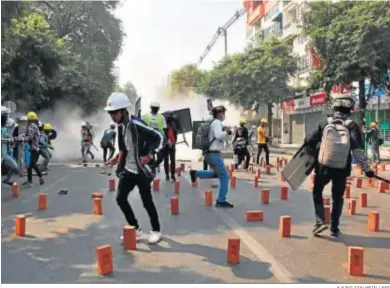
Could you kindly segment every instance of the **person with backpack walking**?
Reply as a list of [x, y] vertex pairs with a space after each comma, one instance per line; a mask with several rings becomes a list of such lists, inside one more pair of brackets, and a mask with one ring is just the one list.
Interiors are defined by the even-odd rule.
[[248, 159], [249, 159], [248, 155], [249, 153], [247, 147], [247, 141], [244, 136], [243, 128], [242, 127], [238, 127], [236, 134], [232, 143], [233, 147], [234, 154], [236, 159], [235, 164], [235, 168], [238, 169], [240, 164], [246, 159], [246, 169], [248, 169], [249, 163]]
[[[108, 112], [115, 123], [118, 124], [118, 138], [119, 154], [104, 164], [109, 165], [114, 165], [118, 163], [116, 171], [116, 175], [120, 178], [117, 190], [116, 200], [118, 205], [122, 211], [129, 225], [135, 227], [137, 231], [136, 233], [138, 240], [142, 235], [142, 231], [128, 200], [129, 193], [137, 186], [144, 207], [149, 217], [152, 228], [148, 242], [154, 244], [160, 241], [162, 237], [158, 213], [153, 198], [151, 188], [151, 183], [155, 176], [155, 167], [163, 160], [161, 155], [164, 144], [164, 137], [158, 130], [150, 128], [141, 119], [134, 115], [130, 115], [127, 109], [132, 106], [128, 97], [123, 93], [113, 93], [108, 99], [104, 110]], [[155, 162], [155, 153], [158, 157]]]
[[332, 180], [332, 201], [331, 224], [331, 236], [336, 237], [340, 234], [339, 224], [344, 202], [344, 193], [346, 186], [347, 177], [351, 174], [351, 164], [352, 154], [365, 173], [367, 177], [372, 178], [374, 174], [367, 162], [364, 152], [364, 144], [362, 135], [359, 125], [354, 121], [349, 118], [355, 104], [354, 99], [350, 96], [345, 96], [334, 99], [332, 105], [334, 111], [333, 116], [319, 122], [316, 129], [304, 139], [304, 144], [307, 145], [313, 156], [317, 157], [317, 162], [315, 166], [315, 178], [313, 190], [313, 196], [316, 220], [312, 233], [316, 236], [328, 228], [325, 223], [323, 199], [323, 188]]
[[190, 170], [190, 175], [192, 183], [195, 183], [197, 177], [204, 179], [219, 178], [219, 195], [216, 201], [216, 207], [233, 208], [233, 204], [227, 201], [226, 197], [228, 192], [228, 186], [229, 178], [228, 173], [221, 155], [221, 151], [223, 147], [223, 143], [227, 136], [232, 134], [230, 128], [224, 127], [222, 122], [225, 120], [225, 116], [226, 108], [223, 106], [212, 107], [213, 119], [202, 124], [198, 130], [195, 139], [197, 147], [201, 147], [205, 154], [205, 160], [210, 166], [212, 170]]
[[108, 159], [111, 159], [114, 155], [116, 149], [115, 148], [115, 141], [116, 137], [115, 124], [111, 124], [109, 128], [104, 131], [102, 138], [100, 142], [101, 147], [103, 150], [103, 161], [106, 162], [107, 160], [107, 156], [108, 148], [110, 151], [110, 155]]
[[370, 128], [366, 129], [363, 130], [363, 131], [367, 138], [367, 142], [369, 143], [371, 150], [371, 156], [372, 162], [376, 164], [380, 162], [380, 155], [379, 148], [382, 143], [380, 143], [384, 140], [380, 139], [380, 132], [378, 128], [377, 127], [377, 121], [376, 123], [375, 121], [370, 124]]

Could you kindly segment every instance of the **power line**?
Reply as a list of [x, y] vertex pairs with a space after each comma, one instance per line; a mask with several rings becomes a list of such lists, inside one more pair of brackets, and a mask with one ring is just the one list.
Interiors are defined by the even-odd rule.
[[216, 42], [221, 34], [224, 36], [225, 40], [225, 57], [227, 54], [227, 29], [235, 23], [241, 16], [245, 14], [246, 9], [242, 9], [238, 11], [228, 20], [228, 22], [220, 28], [219, 26], [216, 33], [210, 42], [206, 47], [206, 48], [203, 53], [199, 59], [198, 66], [203, 61], [213, 47]]

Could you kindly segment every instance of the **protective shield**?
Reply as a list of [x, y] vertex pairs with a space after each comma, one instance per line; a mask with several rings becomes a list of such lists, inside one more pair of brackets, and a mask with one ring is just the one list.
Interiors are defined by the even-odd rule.
[[309, 153], [305, 144], [296, 153], [291, 160], [283, 170], [282, 174], [287, 182], [291, 187], [294, 191], [298, 189], [312, 171], [314, 168], [316, 161], [315, 157], [310, 154]]
[[141, 118], [141, 98], [143, 97], [137, 97], [137, 98], [134, 104], [134, 113], [137, 117]]
[[192, 125], [193, 126], [193, 130], [194, 132], [192, 134], [192, 149], [194, 150], [198, 149], [201, 150], [201, 147], [199, 147], [196, 145], [196, 141], [195, 140], [197, 131], [202, 124], [206, 122], [207, 121], [194, 121]]
[[178, 141], [177, 144], [185, 143], [188, 147], [189, 145], [186, 138], [185, 133], [192, 132], [192, 122], [190, 110], [189, 108], [184, 108], [186, 109], [182, 109], [173, 111], [167, 111], [161, 114], [163, 114], [166, 118], [171, 118], [172, 122], [172, 125], [179, 135], [181, 134], [183, 139], [182, 141]]

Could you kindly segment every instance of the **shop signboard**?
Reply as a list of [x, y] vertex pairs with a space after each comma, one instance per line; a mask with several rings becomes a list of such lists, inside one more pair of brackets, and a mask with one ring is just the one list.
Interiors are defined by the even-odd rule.
[[321, 92], [310, 96], [309, 105], [311, 107], [316, 107], [323, 106], [326, 104], [327, 94], [325, 92]]

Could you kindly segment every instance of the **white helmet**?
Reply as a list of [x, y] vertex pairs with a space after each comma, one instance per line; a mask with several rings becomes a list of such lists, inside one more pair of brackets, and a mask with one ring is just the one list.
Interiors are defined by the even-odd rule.
[[160, 108], [160, 103], [156, 101], [153, 101], [150, 105], [150, 107], [156, 108]]
[[119, 92], [117, 92], [112, 94], [111, 94], [106, 103], [106, 107], [103, 109], [106, 111], [114, 111], [127, 108], [131, 106], [132, 105], [127, 95], [123, 93]]

